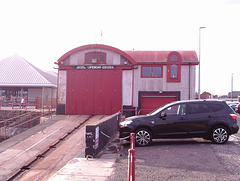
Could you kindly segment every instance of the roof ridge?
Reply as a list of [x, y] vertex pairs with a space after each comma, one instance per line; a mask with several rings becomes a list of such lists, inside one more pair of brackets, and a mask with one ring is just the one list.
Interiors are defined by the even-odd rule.
[[49, 76], [54, 76], [48, 73], [43, 71], [37, 67], [26, 60], [24, 59], [29, 65], [30, 67], [37, 71], [37, 73], [38, 73], [48, 82], [52, 84], [55, 84], [55, 82], [50, 81], [49, 78], [46, 77], [46, 75]]
[[45, 77], [46, 76], [41, 75], [43, 74], [38, 71], [42, 71], [36, 67], [25, 59], [23, 57], [19, 56], [17, 57], [21, 59], [25, 62], [23, 63], [25, 63], [29, 66], [28, 67], [36, 71], [38, 75], [39, 74], [42, 78], [44, 78], [46, 82], [50, 83], [52, 83], [48, 81]]

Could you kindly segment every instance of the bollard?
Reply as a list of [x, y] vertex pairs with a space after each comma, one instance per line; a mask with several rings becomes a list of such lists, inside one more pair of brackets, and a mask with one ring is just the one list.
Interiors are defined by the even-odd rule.
[[128, 155], [128, 163], [129, 161], [128, 168], [128, 181], [135, 181], [135, 150], [131, 148], [128, 150], [129, 157]]
[[135, 149], [135, 133], [131, 133], [130, 136], [130, 148]]
[[135, 181], [135, 135], [136, 134], [132, 133], [130, 135], [130, 149], [128, 151], [128, 181]]

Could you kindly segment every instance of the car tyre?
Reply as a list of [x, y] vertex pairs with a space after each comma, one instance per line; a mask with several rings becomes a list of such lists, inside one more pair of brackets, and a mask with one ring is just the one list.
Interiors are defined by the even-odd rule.
[[227, 128], [223, 126], [218, 126], [214, 128], [213, 128], [211, 132], [211, 139], [213, 143], [219, 144], [223, 144], [227, 142], [229, 138], [229, 132]]
[[141, 128], [135, 131], [135, 142], [136, 146], [137, 146], [141, 147], [150, 145], [152, 141], [152, 135], [151, 131], [147, 130], [149, 129], [143, 128]]

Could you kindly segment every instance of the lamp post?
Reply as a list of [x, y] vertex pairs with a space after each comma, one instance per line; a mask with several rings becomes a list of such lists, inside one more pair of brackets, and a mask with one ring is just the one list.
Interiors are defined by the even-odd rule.
[[231, 86], [231, 100], [233, 103], [233, 75], [232, 73]]
[[201, 50], [200, 52], [201, 46], [201, 29], [207, 28], [205, 27], [199, 27], [199, 73], [198, 80], [199, 78], [198, 83], [198, 99], [200, 99], [200, 56]]

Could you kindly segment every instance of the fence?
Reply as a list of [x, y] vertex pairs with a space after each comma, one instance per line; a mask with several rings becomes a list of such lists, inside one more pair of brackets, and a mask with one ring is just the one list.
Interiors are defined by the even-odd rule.
[[21, 100], [23, 98], [18, 97], [10, 98], [2, 97], [0, 100], [0, 110], [3, 107], [5, 107], [13, 109], [21, 108], [24, 109], [40, 109], [44, 106], [49, 106], [53, 108], [56, 108], [56, 98], [48, 98], [48, 101], [45, 101], [43, 102], [41, 97], [31, 98], [33, 99], [28, 98], [24, 99], [24, 100], [23, 104]]
[[134, 109], [122, 109], [122, 111], [121, 111], [124, 117], [122, 118], [127, 117], [134, 116], [146, 114], [151, 112], [155, 109], [139, 109], [139, 111], [137, 107]]
[[6, 107], [14, 109], [19, 108], [25, 108], [23, 109], [31, 108], [35, 108], [36, 106], [36, 99], [25, 99], [23, 103], [21, 103], [21, 98], [19, 97], [12, 98], [8, 98], [4, 97], [6, 98], [1, 98], [0, 103], [0, 110], [1, 108], [2, 107]]
[[97, 156], [112, 138], [117, 134], [118, 130], [118, 126], [120, 119], [121, 115], [120, 113], [116, 113], [108, 118], [102, 122], [98, 124], [94, 125], [87, 125], [86, 128], [86, 140], [85, 157], [97, 157]]
[[44, 107], [42, 111], [43, 112], [35, 112], [29, 111], [31, 112], [26, 112], [17, 116], [12, 117], [2, 121], [0, 121], [0, 137], [5, 140], [10, 137], [20, 133], [25, 130], [31, 128], [36, 125], [39, 124], [41, 116], [42, 117], [48, 115], [50, 115], [50, 118], [52, 118], [52, 111], [50, 107]]
[[36, 97], [35, 103], [36, 109], [38, 109], [42, 107], [42, 105], [49, 106], [53, 107], [51, 108], [56, 108], [56, 98], [49, 98], [46, 100], [47, 99], [43, 99], [40, 97]]

